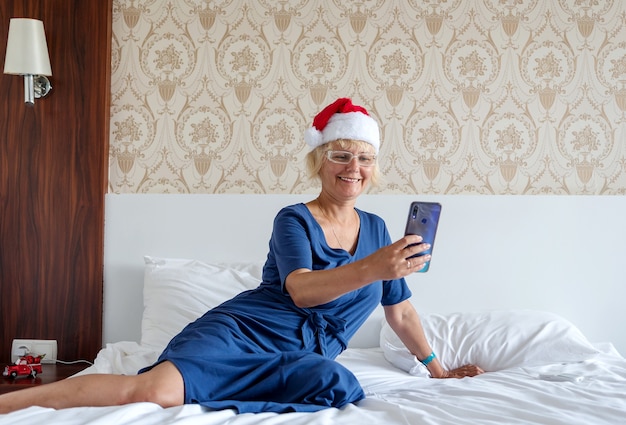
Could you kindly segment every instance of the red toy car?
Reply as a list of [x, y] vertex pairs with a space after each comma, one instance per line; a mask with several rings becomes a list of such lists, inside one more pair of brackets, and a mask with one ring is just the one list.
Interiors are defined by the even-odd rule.
[[38, 373], [42, 373], [41, 359], [44, 357], [40, 355], [33, 356], [35, 355], [25, 355], [16, 360], [15, 364], [5, 366], [3, 373], [3, 376], [8, 377], [15, 378], [18, 376], [30, 376], [34, 379]]

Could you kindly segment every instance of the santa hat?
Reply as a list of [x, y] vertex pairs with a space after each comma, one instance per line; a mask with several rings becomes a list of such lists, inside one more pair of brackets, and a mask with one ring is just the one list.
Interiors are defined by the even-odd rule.
[[368, 112], [361, 106], [353, 105], [351, 99], [347, 98], [341, 98], [326, 107], [314, 118], [312, 127], [306, 129], [304, 137], [305, 141], [310, 148], [312, 150], [321, 145], [340, 139], [357, 140], [366, 142], [372, 145], [378, 154], [380, 142], [379, 128], [377, 122], [369, 116]]

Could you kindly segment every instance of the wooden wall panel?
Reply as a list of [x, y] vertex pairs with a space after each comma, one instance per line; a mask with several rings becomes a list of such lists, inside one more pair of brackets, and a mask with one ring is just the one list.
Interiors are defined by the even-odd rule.
[[10, 17], [29, 17], [43, 20], [51, 59], [53, 90], [46, 98], [36, 100], [33, 108], [23, 104], [23, 79], [17, 76], [0, 74], [0, 217], [0, 362], [9, 360], [11, 340], [18, 338], [57, 339], [59, 344], [59, 359], [92, 359], [101, 347], [104, 198], [107, 177], [110, 74], [111, 0], [88, 1], [78, 0], [3, 0], [0, 4], [0, 56], [3, 68]]

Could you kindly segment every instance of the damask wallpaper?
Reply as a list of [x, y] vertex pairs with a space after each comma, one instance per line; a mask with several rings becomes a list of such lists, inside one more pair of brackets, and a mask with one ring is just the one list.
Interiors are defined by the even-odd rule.
[[369, 193], [464, 194], [626, 194], [626, 2], [619, 0], [233, 0], [114, 0], [109, 192], [116, 193], [314, 193], [319, 189], [305, 174], [303, 133], [319, 110], [338, 97], [349, 97], [367, 109], [381, 125], [382, 143], [379, 161], [384, 181]]

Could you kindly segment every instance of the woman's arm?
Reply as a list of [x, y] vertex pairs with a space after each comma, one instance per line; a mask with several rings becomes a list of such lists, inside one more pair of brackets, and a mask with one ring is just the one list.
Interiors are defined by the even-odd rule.
[[285, 280], [285, 287], [296, 305], [303, 308], [311, 307], [332, 301], [345, 294], [379, 280], [388, 280], [399, 279], [419, 270], [430, 259], [429, 255], [413, 258], [407, 263], [407, 258], [428, 249], [428, 244], [418, 244], [422, 240], [420, 236], [408, 235], [362, 259], [342, 266], [331, 269], [312, 271], [308, 269], [297, 269], [290, 273]]
[[[397, 304], [384, 307], [385, 317], [390, 326], [412, 354], [416, 356], [419, 361], [427, 359], [432, 354], [432, 349], [425, 335], [418, 315], [415, 309], [408, 299]], [[443, 368], [438, 359], [434, 358], [426, 366], [433, 378], [461, 378], [467, 376], [474, 376], [483, 373], [483, 370], [474, 365], [465, 365], [459, 368], [449, 371]]]

